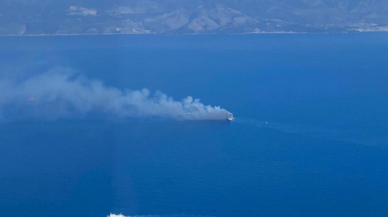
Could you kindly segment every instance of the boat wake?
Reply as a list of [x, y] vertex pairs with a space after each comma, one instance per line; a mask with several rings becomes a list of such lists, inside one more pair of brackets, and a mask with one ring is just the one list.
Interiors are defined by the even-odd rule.
[[239, 118], [235, 120], [236, 123], [246, 125], [253, 125], [259, 127], [266, 127], [270, 124], [269, 123], [268, 121], [258, 121], [254, 119], [240, 118]]
[[210, 216], [194, 215], [183, 215], [185, 214], [179, 215], [138, 215], [126, 216], [122, 214], [111, 214], [106, 217], [213, 217], [215, 216]]

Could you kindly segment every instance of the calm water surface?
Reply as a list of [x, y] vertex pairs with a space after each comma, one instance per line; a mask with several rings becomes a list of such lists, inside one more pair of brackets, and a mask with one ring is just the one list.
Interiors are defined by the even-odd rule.
[[90, 36], [68, 37], [0, 37], [0, 76], [17, 78], [41, 73], [60, 67], [65, 67], [94, 79], [102, 80], [105, 84], [123, 89], [138, 89], [146, 87], [154, 91], [161, 90], [178, 100], [189, 95], [200, 98], [206, 104], [219, 105], [233, 112], [236, 117], [236, 122], [188, 122], [157, 120], [119, 120], [101, 115], [79, 119], [47, 121], [33, 120], [9, 120], [0, 122], [0, 216], [105, 216], [111, 212], [128, 215], [185, 216], [280, 216], [388, 216], [388, 190], [388, 45], [387, 34], [346, 34], [342, 35], [262, 35], [218, 36]]

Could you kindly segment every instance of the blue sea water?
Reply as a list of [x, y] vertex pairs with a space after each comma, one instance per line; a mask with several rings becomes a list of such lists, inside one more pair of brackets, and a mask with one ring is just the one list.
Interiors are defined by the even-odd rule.
[[0, 216], [105, 216], [110, 213], [153, 216], [213, 216], [217, 217], [246, 216], [342, 216], [388, 216], [388, 46], [387, 33], [369, 34], [309, 35], [221, 35], [199, 36], [84, 36], [49, 37], [0, 37], [0, 76], [18, 78], [40, 73], [60, 67], [66, 67], [113, 87], [137, 90], [145, 87], [154, 91], [160, 90], [178, 99], [191, 95], [199, 98], [206, 104], [219, 105], [234, 113], [236, 122], [111, 119], [107, 117], [90, 117], [77, 119], [41, 120], [9, 120], [0, 122]]

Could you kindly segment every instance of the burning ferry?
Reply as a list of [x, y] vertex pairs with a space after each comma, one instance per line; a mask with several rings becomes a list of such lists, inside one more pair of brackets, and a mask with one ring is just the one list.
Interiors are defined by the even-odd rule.
[[235, 119], [232, 113], [228, 113], [228, 115], [227, 120], [230, 121], [234, 121]]

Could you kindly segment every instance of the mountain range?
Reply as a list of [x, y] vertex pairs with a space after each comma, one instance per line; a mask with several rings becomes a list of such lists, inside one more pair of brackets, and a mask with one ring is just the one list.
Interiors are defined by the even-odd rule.
[[388, 0], [382, 0], [63, 0], [59, 1], [47, 0], [1, 0], [0, 5], [0, 35], [54, 35], [77, 34], [208, 34], [227, 33], [231, 34], [260, 33], [338, 33], [373, 31], [388, 31]]

